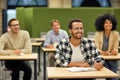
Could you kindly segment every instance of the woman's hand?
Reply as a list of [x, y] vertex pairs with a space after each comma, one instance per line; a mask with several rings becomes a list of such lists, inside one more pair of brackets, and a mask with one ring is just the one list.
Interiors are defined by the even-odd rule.
[[100, 54], [106, 56], [112, 54], [108, 51], [101, 51]]
[[104, 51], [100, 51], [100, 54], [103, 55], [107, 56], [108, 54]]
[[111, 55], [117, 55], [118, 51], [114, 49], [114, 50], [111, 51]]

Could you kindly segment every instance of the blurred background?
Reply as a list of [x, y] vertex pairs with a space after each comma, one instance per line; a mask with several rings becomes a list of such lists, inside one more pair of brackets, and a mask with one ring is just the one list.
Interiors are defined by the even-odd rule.
[[[116, 15], [118, 19], [120, 16], [119, 17], [120, 9], [119, 11], [120, 5], [120, 0], [0, 0], [0, 35], [8, 30], [7, 23], [8, 20], [15, 17], [16, 18], [18, 18], [21, 22], [20, 24], [22, 29], [25, 29], [29, 31], [32, 38], [33, 37], [40, 37], [40, 33], [43, 32], [47, 32], [50, 28], [50, 21], [54, 18], [56, 18], [60, 20], [63, 29], [67, 30], [67, 22], [72, 18], [82, 18], [85, 23], [85, 28], [86, 26], [85, 32], [86, 30], [85, 36], [87, 36], [88, 29], [90, 33], [91, 32], [95, 31], [94, 27], [94, 22], [96, 17], [101, 14], [104, 13], [108, 12]], [[119, 28], [118, 31], [120, 30]], [[89, 29], [90, 27], [90, 31]], [[119, 22], [119, 19], [118, 20]]]

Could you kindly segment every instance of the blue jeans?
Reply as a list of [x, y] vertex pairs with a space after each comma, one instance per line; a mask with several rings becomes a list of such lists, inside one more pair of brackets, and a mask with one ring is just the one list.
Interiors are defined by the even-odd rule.
[[[114, 60], [115, 61], [106, 60], [104, 64], [105, 67], [112, 71], [116, 73], [118, 69], [118, 61]], [[116, 78], [106, 78], [106, 80], [119, 80]]]

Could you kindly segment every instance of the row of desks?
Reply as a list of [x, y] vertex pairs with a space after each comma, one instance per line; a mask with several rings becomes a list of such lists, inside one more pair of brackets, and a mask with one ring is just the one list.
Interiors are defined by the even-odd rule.
[[[34, 60], [34, 80], [37, 80], [37, 68], [36, 70], [37, 66], [37, 58], [38, 60], [38, 74], [40, 71], [40, 50], [42, 43], [40, 42], [42, 42], [46, 39], [42, 38], [35, 38], [36, 41], [40, 43], [32, 42], [32, 46], [38, 47], [38, 54], [26, 54], [23, 56], [14, 56], [16, 55], [12, 56], [0, 56], [0, 60]], [[52, 68], [49, 67], [47, 68], [48, 72], [48, 78], [57, 78], [54, 76], [57, 76], [60, 74], [57, 75], [56, 73], [59, 73], [57, 72], [56, 71], [62, 71], [62, 69], [64, 70], [64, 68], [61, 68], [52, 67]], [[54, 52], [57, 50], [54, 48], [52, 49], [42, 48], [44, 60], [43, 59], [44, 63], [44, 80], [46, 80], [46, 52]], [[120, 54], [116, 55], [118, 56], [104, 56], [102, 57], [108, 60], [119, 60], [120, 58]], [[113, 76], [110, 77], [115, 77], [119, 76], [116, 74], [115, 76], [115, 73], [112, 73], [108, 70], [105, 68], [104, 68], [100, 71], [97, 72], [101, 72], [105, 73], [102, 71], [108, 71], [106, 72], [111, 73], [111, 75], [113, 74]], [[52, 69], [53, 71], [52, 72], [55, 71], [55, 72], [55, 74], [51, 74], [51, 71]], [[104, 76], [103, 77], [106, 78], [107, 78], [107, 75], [106, 75]], [[102, 76], [101, 74], [101, 77], [99, 75], [99, 78], [103, 78], [102, 77]], [[98, 77], [98, 76], [97, 74], [96, 77]], [[61, 77], [63, 76], [59, 76], [60, 77]], [[89, 74], [91, 74], [90, 72]], [[65, 76], [64, 78], [66, 78]], [[83, 78], [82, 76], [81, 78]], [[92, 78], [94, 78], [93, 76]]]
[[[82, 72], [82, 75], [81, 72], [75, 73], [70, 72], [65, 70], [65, 68], [50, 67], [48, 67], [47, 70], [48, 74], [47, 72], [48, 76], [48, 78], [107, 78], [118, 77], [118, 75], [109, 70], [105, 68], [101, 69], [103, 70], [98, 71], [86, 72]], [[37, 68], [36, 70], [37, 66], [36, 67], [37, 63], [38, 54], [34, 53], [32, 54], [26, 54], [23, 56], [18, 56], [14, 55], [10, 56], [4, 55], [5, 56], [1, 55], [0, 58], [0, 60], [34, 60], [34, 80], [37, 80]], [[102, 56], [106, 59], [120, 59], [120, 54], [116, 55], [118, 56]], [[42, 48], [43, 51], [46, 52], [46, 51], [49, 52], [49, 49]], [[45, 72], [44, 75], [44, 80], [46, 80], [46, 74]], [[46, 73], [46, 66], [45, 64], [44, 66], [44, 70]], [[55, 51], [55, 49], [52, 50], [51, 48], [50, 51]], [[91, 76], [89, 74], [96, 74]], [[45, 59], [47, 58], [43, 57], [46, 58], [43, 60], [47, 61]], [[61, 74], [64, 73], [64, 75]], [[47, 53], [43, 53], [45, 54]], [[46, 62], [44, 63], [46, 64]], [[89, 75], [86, 75], [87, 74]]]
[[[62, 71], [62, 73], [64, 73], [64, 71], [63, 70], [64, 70], [64, 68], [56, 68], [56, 67], [52, 67], [52, 68], [51, 67], [46, 67], [46, 52], [55, 52], [57, 50], [54, 48], [53, 49], [44, 48], [42, 47], [42, 51], [43, 51], [43, 57], [44, 57], [43, 59], [45, 59], [43, 60], [44, 62], [43, 63], [44, 63], [44, 80], [46, 80], [47, 77], [46, 76], [47, 73], [46, 73], [46, 68], [47, 68], [47, 71], [48, 71], [48, 78], [58, 78], [63, 76], [61, 76], [61, 74], [58, 74], [58, 72], [60, 71], [61, 72]], [[94, 76], [91, 76], [91, 78], [99, 77], [98, 78], [107, 78], [108, 77], [108, 78], [111, 78], [111, 77], [117, 77], [118, 75], [115, 74], [114, 73], [109, 72], [109, 70], [105, 68], [102, 69], [101, 71], [98, 71], [99, 72], [105, 73], [103, 71], [107, 71], [108, 73], [111, 73], [110, 75], [107, 75], [105, 74], [105, 77], [104, 74], [99, 76], [98, 75], [95, 75], [95, 77]], [[106, 59], [106, 60], [120, 60], [120, 54], [118, 54], [117, 56], [102, 56], [104, 59]], [[34, 38], [34, 39], [36, 42], [44, 42], [45, 39], [44, 38]], [[40, 50], [38, 50], [38, 52], [39, 53], [38, 56], [40, 56], [40, 52], [39, 52]], [[38, 57], [38, 60], [40, 60], [39, 57]], [[41, 44], [37, 46], [41, 46]], [[38, 65], [38, 68], [40, 65]], [[40, 68], [39, 68], [39, 71], [40, 71]], [[58, 77], [55, 77], [55, 76], [58, 76]], [[85, 76], [81, 78], [84, 78]], [[111, 77], [108, 77], [108, 76], [111, 76]], [[111, 76], [113, 74], [113, 76]], [[40, 61], [37, 61], [40, 62]], [[51, 70], [53, 70], [51, 71]], [[57, 72], [57, 71], [59, 71]], [[53, 72], [55, 72], [53, 73]], [[95, 73], [96, 74], [96, 72]], [[56, 73], [54, 74], [54, 73]], [[88, 74], [88, 75], [90, 75]], [[36, 45], [37, 45], [37, 44]], [[35, 45], [34, 45], [35, 46]], [[39, 48], [40, 49], [40, 48]], [[39, 63], [38, 63], [39, 64]], [[63, 70], [62, 70], [63, 69]], [[93, 72], [94, 73], [94, 72]], [[91, 73], [90, 74], [91, 74]], [[58, 74], [58, 75], [57, 74]], [[72, 75], [71, 75], [72, 76]], [[83, 76], [83, 75], [82, 75]], [[69, 76], [70, 77], [70, 76]], [[65, 78], [65, 77], [64, 78]], [[89, 78], [90, 78], [90, 77]]]

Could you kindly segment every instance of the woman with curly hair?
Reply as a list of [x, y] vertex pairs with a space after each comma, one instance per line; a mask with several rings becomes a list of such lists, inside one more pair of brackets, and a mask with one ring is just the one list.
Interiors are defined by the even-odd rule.
[[[117, 26], [117, 21], [114, 15], [113, 15], [109, 13], [106, 13], [98, 17], [97, 18], [95, 22], [95, 26], [97, 31], [95, 34], [95, 43], [101, 55], [105, 55], [105, 56], [109, 55], [114, 56], [118, 54], [119, 38], [119, 34], [116, 30]], [[106, 60], [104, 64], [105, 67], [111, 70], [116, 73], [118, 68], [118, 64], [117, 60]], [[117, 78], [106, 78], [106, 80], [117, 80]]]

